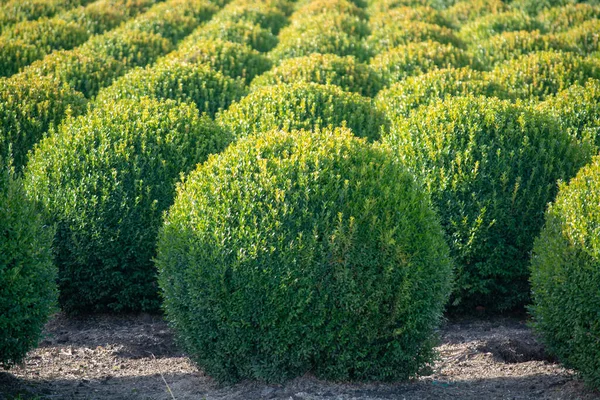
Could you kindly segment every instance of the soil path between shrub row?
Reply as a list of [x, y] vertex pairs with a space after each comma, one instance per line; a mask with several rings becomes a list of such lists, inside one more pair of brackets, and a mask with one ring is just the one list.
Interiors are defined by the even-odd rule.
[[59, 313], [48, 323], [40, 346], [29, 354], [23, 364], [7, 372], [0, 372], [0, 399], [66, 399], [172, 399], [163, 380], [163, 376], [176, 399], [237, 400], [272, 399], [299, 400], [468, 399], [600, 399], [600, 393], [588, 391], [572, 372], [553, 362], [546, 354], [523, 319], [509, 318], [465, 319], [448, 321], [440, 331], [441, 342], [438, 348], [440, 358], [429, 375], [410, 382], [387, 384], [353, 384], [325, 382], [308, 375], [281, 385], [246, 382], [227, 386], [221, 385], [202, 373], [175, 345], [172, 332], [160, 316], [143, 315], [129, 316], [97, 316], [82, 318], [69, 318]]

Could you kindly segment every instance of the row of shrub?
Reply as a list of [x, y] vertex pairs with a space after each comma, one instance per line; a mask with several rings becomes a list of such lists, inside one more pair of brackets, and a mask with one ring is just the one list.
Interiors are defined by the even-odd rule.
[[22, 21], [35, 20], [44, 17], [51, 17], [58, 13], [90, 2], [92, 0], [10, 0], [1, 5], [0, 10], [0, 33], [8, 27]]

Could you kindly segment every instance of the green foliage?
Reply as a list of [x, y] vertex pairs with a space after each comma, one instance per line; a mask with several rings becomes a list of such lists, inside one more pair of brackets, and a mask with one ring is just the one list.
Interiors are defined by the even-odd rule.
[[582, 57], [572, 53], [552, 51], [542, 51], [528, 54], [499, 64], [490, 72], [489, 79], [504, 87], [514, 97], [525, 99], [532, 98], [541, 100], [548, 96], [563, 90], [576, 83], [583, 84], [589, 78], [600, 78], [600, 60]]
[[271, 31], [275, 36], [287, 23], [287, 17], [283, 11], [265, 1], [243, 2], [237, 2], [235, 1], [230, 3], [221, 10], [216, 18], [221, 21], [230, 21], [235, 22], [242, 21], [256, 24]]
[[449, 44], [444, 45], [438, 42], [426, 41], [428, 42], [412, 43], [396, 47], [388, 51], [381, 53], [373, 58], [370, 63], [372, 69], [379, 72], [387, 85], [393, 84], [402, 80], [409, 76], [420, 75], [435, 69], [455, 67], [459, 68], [472, 65], [472, 60], [466, 52]]
[[519, 11], [510, 11], [502, 13], [485, 15], [473, 21], [462, 26], [459, 33], [459, 37], [466, 42], [476, 44], [481, 41], [504, 32], [525, 31], [531, 31], [535, 30], [544, 31], [545, 27], [538, 21]]
[[29, 20], [35, 20], [44, 17], [50, 17], [60, 11], [77, 6], [84, 2], [80, 0], [10, 0], [0, 6], [0, 31], [4, 30], [5, 28], [18, 22]]
[[69, 87], [49, 78], [42, 78], [30, 79], [25, 76], [16, 75], [8, 79], [0, 79], [0, 158], [7, 159], [12, 151], [15, 166], [19, 171], [27, 161], [27, 153], [33, 146], [39, 140], [52, 124], [57, 124], [69, 113], [78, 114], [84, 111], [86, 102], [83, 96]]
[[542, 34], [538, 31], [515, 31], [513, 32], [504, 32], [476, 43], [469, 49], [472, 56], [482, 68], [491, 69], [498, 63], [514, 59], [522, 55], [534, 52], [551, 50], [560, 51], [575, 51], [576, 48], [572, 42], [555, 35]]
[[370, 99], [363, 97], [356, 93], [346, 92], [334, 85], [323, 85], [315, 83], [298, 83], [296, 84], [283, 84], [261, 88], [254, 91], [237, 103], [232, 104], [229, 109], [218, 116], [218, 122], [231, 130], [236, 137], [245, 136], [251, 133], [268, 131], [276, 129], [290, 130], [299, 129], [311, 129], [317, 126], [340, 126], [344, 125], [352, 130], [355, 135], [374, 140], [379, 137], [381, 129], [387, 127], [387, 120], [383, 114], [375, 109]]
[[52, 261], [51, 247], [54, 230], [44, 224], [36, 207], [27, 199], [21, 181], [16, 178], [13, 170], [0, 159], [0, 333], [0, 366], [7, 368], [21, 361], [29, 350], [37, 345], [42, 329], [48, 318], [50, 313], [54, 311], [57, 297], [56, 282], [56, 268]]
[[581, 0], [513, 0], [510, 7], [521, 10], [533, 16], [537, 16], [540, 12], [546, 9], [558, 7], [562, 7], [570, 4], [574, 4], [582, 2]]
[[101, 53], [92, 52], [89, 48], [79, 48], [67, 51], [56, 51], [47, 56], [43, 59], [35, 62], [23, 70], [22, 74], [29, 79], [36, 79], [41, 76], [47, 76], [55, 78], [67, 84], [76, 90], [82, 93], [88, 98], [95, 96], [101, 88], [107, 86], [115, 79], [120, 76], [125, 72], [126, 68], [125, 64], [121, 61]]
[[538, 15], [537, 19], [543, 23], [546, 27], [554, 32], [564, 31], [580, 25], [584, 22], [600, 17], [600, 7], [584, 3], [578, 4], [568, 4], [562, 7], [556, 7], [544, 10]]
[[322, 14], [333, 15], [331, 14], [351, 16], [364, 20], [368, 19], [368, 14], [353, 2], [346, 0], [310, 0], [305, 4], [298, 8], [296, 12], [293, 16], [294, 21], [300, 19], [306, 20]]
[[551, 114], [558, 119], [562, 130], [568, 132], [571, 136], [584, 143], [591, 143], [600, 148], [600, 81], [595, 79], [590, 79], [582, 86], [576, 84], [548, 98], [536, 106], [539, 111]]
[[311, 82], [323, 84], [334, 84], [346, 91], [359, 93], [368, 97], [374, 96], [384, 85], [380, 75], [369, 66], [359, 62], [353, 56], [342, 57], [331, 54], [313, 54], [309, 56], [284, 60], [280, 65], [254, 79], [252, 83], [253, 88], [286, 83]]
[[574, 46], [581, 55], [587, 55], [600, 50], [600, 19], [593, 19], [580, 24], [580, 25], [557, 35], [561, 40]]
[[171, 99], [183, 102], [194, 103], [197, 107], [199, 112], [205, 112], [213, 118], [217, 111], [228, 108], [232, 102], [240, 99], [245, 93], [242, 83], [229, 77], [223, 76], [220, 72], [213, 70], [210, 66], [202, 64], [189, 64], [173, 60], [161, 62], [147, 68], [136, 68], [119, 79], [110, 86], [102, 90], [95, 100], [101, 107], [102, 103], [122, 99], [139, 99], [143, 97], [150, 97], [158, 99]]
[[11, 39], [0, 36], [0, 79], [3, 77], [10, 76], [16, 73], [23, 67], [45, 56], [43, 50], [32, 44], [27, 43], [19, 39]]
[[177, 51], [171, 53], [167, 58], [184, 62], [209, 65], [214, 69], [224, 74], [233, 78], [242, 78], [247, 84], [256, 76], [261, 74], [271, 68], [272, 64], [268, 58], [247, 46], [241, 44], [219, 40], [210, 40], [198, 38], [195, 33], [180, 46]]
[[600, 318], [598, 314], [600, 307], [600, 239], [600, 157], [595, 157], [591, 164], [583, 168], [568, 185], [562, 184], [555, 203], [550, 206], [546, 214], [546, 222], [541, 234], [536, 240], [531, 268], [531, 282], [534, 304], [531, 309], [534, 319], [534, 325], [549, 351], [554, 354], [568, 367], [577, 370], [590, 387], [600, 389], [600, 343], [597, 339], [600, 335]]
[[373, 14], [379, 12], [390, 11], [397, 8], [408, 7], [423, 7], [430, 6], [430, 3], [435, 3], [435, 1], [425, 0], [367, 0], [368, 6], [369, 11]]
[[335, 380], [406, 380], [432, 361], [434, 336], [450, 286], [452, 268], [439, 223], [419, 185], [385, 150], [372, 147], [343, 129], [321, 131], [269, 132], [244, 138], [194, 171], [179, 188], [175, 204], [170, 209], [160, 235], [157, 262], [167, 315], [192, 359], [207, 373], [219, 380], [235, 381], [247, 378], [276, 382], [302, 375], [310, 371], [320, 378]]
[[407, 21], [401, 24], [396, 24], [392, 23], [379, 28], [375, 27], [372, 33], [366, 40], [366, 45], [373, 54], [378, 54], [392, 49], [399, 46], [414, 43], [429, 41], [434, 41], [443, 44], [451, 44], [457, 47], [463, 47], [462, 43], [456, 36], [452, 30], [446, 27], [441, 26], [419, 21]]
[[111, 57], [125, 64], [128, 69], [137, 66], [144, 66], [154, 61], [159, 57], [171, 51], [174, 47], [169, 40], [158, 34], [139, 31], [131, 31], [123, 28], [119, 28], [100, 36], [93, 37], [80, 48], [84, 51], [90, 51], [98, 57]]
[[456, 261], [457, 273], [453, 305], [456, 309], [466, 311], [480, 305], [490, 310], [507, 310], [527, 304], [529, 296], [528, 277], [529, 255], [532, 249], [534, 239], [543, 225], [543, 214], [547, 203], [553, 200], [557, 190], [556, 180], [571, 178], [590, 157], [590, 149], [577, 146], [568, 133], [561, 131], [554, 120], [529, 108], [493, 98], [468, 96], [449, 98], [413, 112], [409, 118], [392, 122], [391, 134], [383, 138], [384, 143], [396, 151], [400, 160], [424, 183], [437, 209], [451, 246], [451, 253]]
[[460, 26], [467, 22], [473, 21], [488, 14], [499, 14], [508, 10], [507, 5], [501, 0], [466, 0], [464, 1], [459, 1], [447, 9], [442, 11], [442, 15], [444, 16], [456, 26]]
[[202, 39], [228, 41], [246, 45], [260, 52], [266, 52], [271, 50], [277, 45], [278, 41], [277, 37], [270, 31], [263, 28], [256, 24], [245, 21], [222, 21], [214, 17], [210, 22], [198, 30], [195, 36]]
[[434, 70], [426, 74], [409, 77], [381, 91], [374, 100], [378, 109], [383, 111], [389, 119], [397, 122], [403, 118], [407, 118], [412, 111], [420, 107], [441, 101], [448, 96], [455, 96], [478, 95], [504, 97], [501, 88], [488, 81], [482, 73], [466, 67], [458, 69], [453, 68]]
[[379, 12], [372, 15], [369, 20], [369, 24], [372, 29], [380, 29], [386, 26], [396, 24], [401, 24], [407, 21], [419, 21], [437, 25], [450, 27], [451, 26], [449, 22], [441, 13], [441, 12], [429, 6], [413, 7], [404, 6], [404, 7], [395, 8], [391, 10]]
[[67, 312], [156, 310], [159, 304], [155, 273], [152, 261], [162, 214], [172, 203], [175, 192], [175, 182], [180, 175], [189, 171], [211, 153], [220, 151], [229, 143], [230, 135], [222, 131], [207, 117], [200, 117], [194, 105], [177, 103], [171, 100], [162, 102], [149, 98], [106, 103], [80, 118], [68, 118], [56, 131], [38, 144], [25, 171], [26, 186], [32, 197], [45, 206], [49, 221], [57, 223], [55, 243], [56, 259], [59, 269], [60, 303]]

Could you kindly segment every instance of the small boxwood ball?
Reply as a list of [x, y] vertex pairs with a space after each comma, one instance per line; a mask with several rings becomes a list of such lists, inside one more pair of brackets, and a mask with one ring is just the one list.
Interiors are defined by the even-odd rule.
[[228, 110], [219, 114], [217, 120], [237, 137], [242, 136], [255, 132], [261, 132], [277, 129], [291, 130], [296, 129], [311, 129], [317, 126], [346, 126], [352, 130], [355, 135], [373, 140], [378, 138], [381, 130], [387, 129], [388, 122], [383, 113], [379, 112], [374, 106], [371, 99], [363, 97], [356, 93], [346, 92], [334, 85], [324, 85], [313, 83], [298, 83], [296, 84], [281, 84], [257, 89], [238, 102], [231, 105]]
[[544, 25], [535, 19], [521, 12], [515, 11], [511, 11], [497, 14], [489, 14], [481, 17], [469, 23], [462, 26], [458, 36], [466, 42], [476, 45], [480, 41], [484, 40], [504, 32], [519, 31], [523, 31], [544, 30]]
[[311, 82], [323, 84], [334, 84], [346, 91], [358, 93], [368, 97], [374, 96], [383, 86], [383, 81], [379, 73], [366, 64], [361, 63], [351, 56], [343, 57], [331, 54], [313, 54], [308, 56], [284, 60], [280, 65], [254, 79], [251, 86], [255, 88], [284, 83]]
[[600, 344], [597, 339], [600, 335], [600, 294], [598, 290], [600, 286], [600, 192], [600, 157], [596, 156], [591, 164], [583, 168], [568, 184], [562, 184], [556, 200], [548, 209], [544, 228], [535, 243], [531, 267], [531, 279], [533, 303], [531, 309], [534, 319], [534, 326], [550, 352], [557, 356], [567, 367], [575, 369], [592, 388], [600, 389]]
[[485, 15], [502, 13], [508, 11], [508, 7], [506, 3], [501, 0], [466, 0], [460, 1], [441, 11], [442, 15], [454, 25], [454, 26], [459, 27], [468, 22], [473, 21]]
[[425, 185], [438, 211], [451, 246], [451, 252], [456, 262], [457, 274], [453, 302], [453, 311], [467, 311], [481, 305], [491, 311], [502, 311], [524, 306], [529, 300], [529, 257], [534, 241], [542, 226], [545, 207], [556, 195], [558, 179], [570, 179], [591, 157], [589, 149], [581, 147], [548, 116], [536, 112], [527, 107], [492, 98], [468, 96], [450, 98], [416, 110], [408, 119], [401, 119], [392, 126], [391, 134], [383, 137], [384, 143], [395, 149], [398, 157]]
[[374, 28], [370, 36], [366, 38], [366, 47], [375, 55], [389, 50], [395, 47], [408, 44], [429, 41], [434, 41], [443, 44], [451, 44], [457, 47], [463, 47], [463, 43], [450, 28], [445, 27], [420, 21], [407, 21], [400, 24], [392, 24], [386, 25], [380, 28]]
[[559, 39], [575, 47], [577, 52], [582, 55], [588, 55], [600, 50], [600, 19], [592, 19], [581, 24], [567, 31], [561, 33], [557, 35]]
[[229, 41], [246, 45], [260, 52], [267, 52], [274, 48], [278, 42], [277, 37], [270, 31], [261, 27], [262, 26], [246, 21], [223, 21], [215, 18], [196, 32], [196, 36], [203, 39]]
[[570, 4], [560, 7], [555, 7], [544, 10], [537, 16], [537, 19], [543, 23], [546, 27], [554, 32], [558, 32], [570, 29], [579, 26], [584, 22], [600, 18], [600, 5], [593, 5], [585, 3], [580, 3], [578, 4]]
[[60, 127], [37, 146], [25, 171], [26, 186], [31, 196], [45, 206], [48, 222], [57, 224], [55, 243], [56, 260], [59, 270], [60, 303], [65, 311], [72, 312], [157, 310], [159, 303], [155, 269], [152, 260], [155, 254], [156, 239], [163, 211], [172, 204], [176, 181], [181, 174], [190, 171], [196, 164], [205, 160], [210, 153], [221, 151], [230, 142], [230, 135], [224, 132], [207, 117], [200, 117], [197, 108], [192, 104], [144, 98], [105, 103], [84, 116], [67, 119]]
[[49, 314], [55, 310], [58, 293], [56, 286], [56, 268], [52, 259], [52, 242], [54, 231], [52, 227], [45, 225], [37, 207], [27, 197], [21, 181], [17, 179], [13, 170], [0, 157], [0, 342], [0, 367], [8, 368], [22, 360], [28, 351], [37, 345], [43, 327], [49, 318]]
[[179, 185], [177, 199], [169, 211], [160, 234], [157, 263], [167, 316], [191, 358], [207, 373], [219, 380], [235, 381], [248, 378], [277, 383], [310, 372], [321, 378], [336, 380], [394, 380], [412, 377], [432, 360], [433, 329], [438, 324], [450, 287], [452, 272], [447, 249], [439, 223], [419, 185], [384, 149], [373, 147], [344, 129], [328, 129], [319, 131], [267, 132], [242, 138], [220, 155], [210, 158]]

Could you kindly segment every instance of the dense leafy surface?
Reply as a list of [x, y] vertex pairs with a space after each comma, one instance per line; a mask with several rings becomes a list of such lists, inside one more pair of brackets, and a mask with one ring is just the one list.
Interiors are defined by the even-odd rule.
[[451, 267], [441, 229], [426, 196], [412, 178], [386, 151], [375, 149], [344, 129], [284, 133], [276, 131], [246, 137], [193, 172], [179, 188], [176, 202], [169, 212], [159, 240], [158, 265], [167, 314], [192, 358], [212, 376], [224, 380], [256, 379], [278, 381], [311, 372], [320, 377], [337, 380], [388, 380], [411, 377], [431, 360], [432, 330], [439, 320], [450, 287]]

